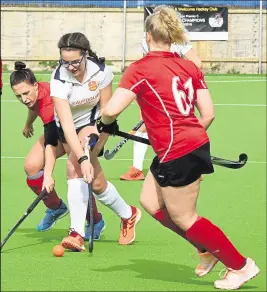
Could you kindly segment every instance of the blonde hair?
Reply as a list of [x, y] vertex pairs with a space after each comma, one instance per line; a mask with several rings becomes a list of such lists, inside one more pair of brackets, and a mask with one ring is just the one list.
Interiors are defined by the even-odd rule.
[[157, 7], [154, 14], [148, 16], [145, 22], [145, 28], [146, 32], [150, 32], [155, 42], [161, 42], [171, 44], [173, 43], [178, 44], [185, 44], [188, 40], [186, 35], [184, 26], [180, 16], [176, 12], [175, 10], [169, 7], [161, 5], [163, 7]]

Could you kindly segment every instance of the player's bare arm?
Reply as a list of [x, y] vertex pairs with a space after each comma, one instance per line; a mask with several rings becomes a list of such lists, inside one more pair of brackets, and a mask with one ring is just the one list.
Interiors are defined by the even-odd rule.
[[135, 93], [127, 89], [121, 88], [117, 88], [112, 97], [103, 111], [102, 118], [102, 122], [105, 124], [110, 124], [115, 121], [119, 114], [127, 108], [136, 97]]
[[45, 149], [45, 161], [44, 174], [43, 189], [45, 188], [49, 194], [54, 188], [55, 184], [52, 174], [53, 176], [53, 172], [56, 161], [56, 147], [55, 147], [51, 145], [47, 145]]
[[34, 111], [30, 109], [28, 109], [28, 114], [23, 131], [23, 135], [27, 138], [29, 138], [33, 136], [34, 135], [34, 131], [33, 124], [36, 119], [38, 116], [38, 114]]
[[200, 124], [207, 130], [213, 121], [215, 117], [214, 106], [208, 89], [198, 89], [197, 92], [196, 108], [197, 108], [200, 114], [199, 121]]
[[102, 113], [104, 108], [108, 103], [112, 96], [112, 81], [109, 85], [104, 88], [100, 90], [100, 116]]
[[184, 56], [184, 58], [188, 60], [193, 62], [198, 68], [201, 68], [202, 67], [202, 63], [200, 58], [197, 54], [195, 50], [192, 47]]

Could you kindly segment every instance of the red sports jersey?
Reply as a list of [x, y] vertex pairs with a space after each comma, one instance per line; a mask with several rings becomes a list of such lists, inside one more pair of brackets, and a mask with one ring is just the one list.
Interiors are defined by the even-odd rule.
[[131, 90], [137, 95], [137, 101], [141, 109], [142, 116], [146, 126], [150, 142], [161, 162], [166, 162], [183, 156], [191, 152], [209, 141], [209, 139], [204, 128], [200, 125], [194, 113], [194, 106], [197, 98], [196, 91], [199, 89], [207, 89], [202, 72], [191, 62], [183, 59], [175, 53], [167, 52], [157, 52], [153, 51], [148, 53], [144, 58], [131, 64], [122, 77], [119, 87]]
[[34, 112], [35, 110], [36, 112], [43, 122], [44, 125], [49, 123], [53, 121], [54, 119], [54, 106], [52, 98], [50, 95], [50, 84], [47, 82], [38, 82], [38, 98], [36, 103], [33, 108]]

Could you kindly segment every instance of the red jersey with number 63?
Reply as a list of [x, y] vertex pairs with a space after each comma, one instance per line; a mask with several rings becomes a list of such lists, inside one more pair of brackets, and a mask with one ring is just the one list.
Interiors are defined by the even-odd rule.
[[200, 147], [209, 141], [209, 139], [204, 128], [200, 125], [194, 113], [194, 107], [197, 96], [196, 94], [198, 89], [207, 89], [202, 72], [190, 61], [184, 60], [175, 53], [167, 52], [157, 52], [153, 51], [148, 53], [145, 57], [131, 64], [122, 76], [119, 87], [131, 90], [137, 95], [137, 101], [141, 109], [141, 113], [146, 126], [148, 135], [151, 145], [162, 163], [181, 157]]

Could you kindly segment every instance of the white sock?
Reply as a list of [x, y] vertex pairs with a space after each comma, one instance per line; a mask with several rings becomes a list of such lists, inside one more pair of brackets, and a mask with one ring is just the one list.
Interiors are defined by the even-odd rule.
[[[134, 142], [133, 153], [133, 166], [141, 171], [143, 170], [143, 164], [146, 151], [147, 151], [148, 145], [138, 142]], [[148, 137], [147, 133], [137, 131], [135, 135], [144, 138], [148, 138]]]
[[70, 214], [71, 224], [70, 226], [83, 237], [85, 236], [84, 228], [86, 217], [88, 202], [89, 197], [88, 186], [84, 181], [82, 178], [74, 178], [76, 179], [71, 179], [67, 181], [68, 183], [68, 203]]
[[98, 201], [112, 210], [119, 216], [124, 219], [129, 219], [132, 215], [132, 213], [131, 206], [127, 204], [119, 194], [115, 187], [112, 183], [108, 182], [107, 183], [107, 188], [102, 194], [98, 195], [93, 194]]

